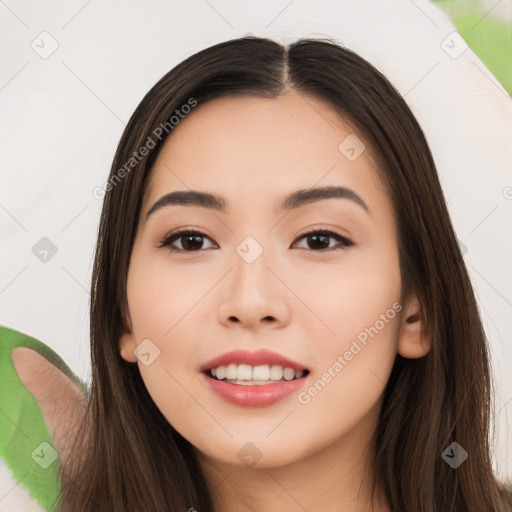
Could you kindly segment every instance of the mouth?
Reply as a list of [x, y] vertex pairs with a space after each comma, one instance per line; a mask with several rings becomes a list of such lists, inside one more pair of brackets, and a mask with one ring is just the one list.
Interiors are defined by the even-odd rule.
[[307, 369], [301, 370], [275, 365], [265, 365], [253, 366], [233, 363], [226, 366], [213, 367], [202, 371], [203, 378], [209, 389], [225, 402], [237, 406], [247, 408], [262, 408], [276, 404], [299, 392], [306, 384], [309, 373]]
[[309, 370], [305, 369], [295, 369], [279, 365], [272, 365], [266, 364], [255, 366], [244, 364], [237, 364], [233, 363], [226, 366], [218, 366], [204, 370], [203, 373], [209, 378], [216, 381], [221, 381], [228, 384], [247, 386], [262, 386], [274, 384], [281, 382], [303, 379], [309, 374]]
[[305, 364], [291, 359], [283, 355], [267, 349], [253, 351], [238, 349], [221, 355], [205, 363], [199, 370], [208, 389], [224, 401], [240, 407], [267, 407], [286, 399], [304, 387], [309, 379], [310, 370]]

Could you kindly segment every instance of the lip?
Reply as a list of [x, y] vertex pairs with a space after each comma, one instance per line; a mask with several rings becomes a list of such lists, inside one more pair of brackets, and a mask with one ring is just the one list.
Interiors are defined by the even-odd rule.
[[[309, 367], [272, 351], [265, 349], [253, 351], [239, 349], [225, 353], [209, 361], [201, 366], [200, 370], [202, 377], [211, 390], [226, 402], [243, 407], [265, 407], [274, 404], [299, 391], [304, 384], [311, 372]], [[256, 385], [237, 385], [214, 379], [209, 374], [208, 370], [222, 366], [233, 364], [245, 364], [253, 366], [267, 365], [271, 366], [276, 365], [295, 370], [307, 370], [307, 374], [300, 378], [288, 381], [278, 381], [272, 384]]]
[[292, 360], [284, 356], [266, 349], [262, 349], [252, 352], [248, 350], [243, 350], [239, 349], [225, 353], [209, 361], [201, 366], [200, 371], [203, 372], [221, 366], [227, 366], [232, 363], [239, 364], [246, 364], [252, 366], [256, 366], [268, 364], [269, 366], [276, 365], [291, 368], [295, 370], [308, 370], [310, 373], [310, 368], [302, 364]]
[[287, 381], [279, 381], [273, 384], [255, 385], [242, 385], [232, 384], [209, 377], [206, 372], [202, 372], [201, 376], [212, 391], [225, 401], [231, 404], [243, 407], [250, 407], [254, 408], [270, 406], [285, 399], [292, 394], [297, 393], [300, 389], [304, 385], [310, 374], [298, 379]]

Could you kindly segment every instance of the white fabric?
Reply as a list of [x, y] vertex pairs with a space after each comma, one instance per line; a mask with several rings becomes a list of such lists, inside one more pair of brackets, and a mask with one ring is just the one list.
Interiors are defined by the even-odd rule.
[[14, 477], [11, 470], [7, 465], [3, 458], [0, 457], [0, 512], [46, 512], [39, 505], [30, 495], [27, 489], [23, 486], [23, 482], [17, 482]]

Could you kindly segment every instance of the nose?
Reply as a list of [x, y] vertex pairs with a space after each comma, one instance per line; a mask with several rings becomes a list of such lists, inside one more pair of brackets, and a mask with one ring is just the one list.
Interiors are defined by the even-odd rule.
[[233, 260], [233, 269], [226, 277], [226, 281], [222, 291], [222, 297], [218, 310], [218, 317], [220, 322], [229, 327], [237, 324], [247, 329], [256, 330], [268, 328], [276, 329], [286, 326], [289, 322], [291, 314], [289, 300], [289, 291], [283, 282], [276, 259], [270, 259], [269, 251], [263, 250], [259, 257], [249, 263], [235, 253]]

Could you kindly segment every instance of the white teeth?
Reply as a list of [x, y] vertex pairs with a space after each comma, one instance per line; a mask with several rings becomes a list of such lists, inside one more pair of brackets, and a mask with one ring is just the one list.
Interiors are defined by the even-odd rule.
[[275, 365], [270, 368], [270, 374], [269, 378], [272, 380], [281, 380], [283, 377], [283, 369], [280, 365]]
[[252, 380], [248, 381], [244, 380], [227, 380], [225, 381], [231, 384], [244, 385], [252, 386], [255, 385], [264, 385], [273, 384], [274, 382], [275, 381], [267, 380]]
[[295, 370], [294, 370], [290, 368], [285, 368], [283, 372], [283, 376], [285, 380], [290, 380], [294, 379], [295, 375]]
[[256, 366], [253, 368], [252, 377], [253, 380], [269, 380], [270, 378], [270, 370], [269, 365], [263, 365], [261, 366]]
[[216, 378], [220, 380], [222, 380], [225, 378], [226, 374], [226, 368], [225, 366], [221, 366], [216, 368]]
[[241, 380], [248, 380], [246, 381], [252, 380], [252, 368], [250, 365], [240, 364], [238, 366], [236, 379]]
[[237, 365], [235, 364], [231, 364], [227, 366], [225, 375], [226, 377], [226, 379], [237, 379]]
[[260, 382], [271, 381], [292, 380], [295, 378], [301, 378], [305, 372], [304, 370], [295, 370], [288, 367], [284, 368], [278, 365], [261, 365], [253, 367], [249, 365], [232, 363], [227, 366], [220, 366], [210, 370], [212, 376], [219, 380], [242, 381]]

